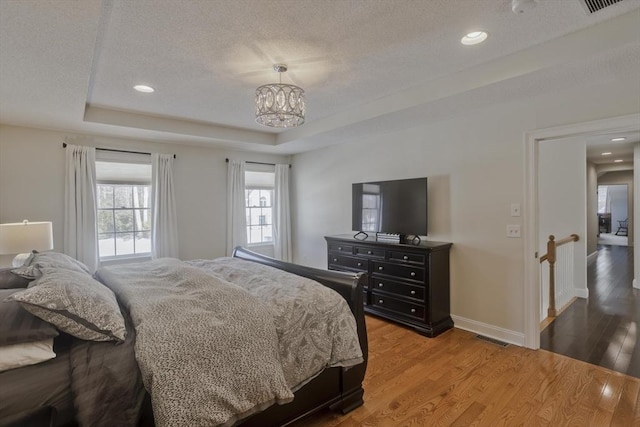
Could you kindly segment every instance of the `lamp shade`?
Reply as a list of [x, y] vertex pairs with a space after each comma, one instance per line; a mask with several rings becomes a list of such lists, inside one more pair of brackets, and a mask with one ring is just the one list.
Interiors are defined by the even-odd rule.
[[0, 254], [16, 254], [29, 252], [33, 250], [42, 251], [53, 249], [53, 243], [52, 222], [29, 222], [25, 220], [23, 223], [10, 223], [0, 224]]

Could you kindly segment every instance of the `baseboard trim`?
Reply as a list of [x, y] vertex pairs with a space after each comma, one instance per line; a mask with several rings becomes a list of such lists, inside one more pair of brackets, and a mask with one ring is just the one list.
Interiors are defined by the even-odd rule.
[[589, 298], [589, 289], [574, 288], [574, 295], [577, 297], [587, 299]]
[[517, 332], [481, 322], [454, 315], [451, 316], [454, 322], [455, 327], [461, 329], [478, 334], [482, 335], [519, 346], [524, 346], [524, 333]]

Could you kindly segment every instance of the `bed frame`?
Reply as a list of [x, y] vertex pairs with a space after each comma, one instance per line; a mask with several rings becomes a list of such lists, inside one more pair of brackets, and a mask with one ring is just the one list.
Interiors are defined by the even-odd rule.
[[[362, 383], [366, 370], [368, 355], [368, 345], [363, 306], [363, 287], [367, 279], [364, 273], [353, 274], [316, 269], [276, 260], [237, 246], [233, 253], [234, 257], [262, 264], [315, 280], [339, 293], [348, 303], [356, 320], [359, 338], [364, 360], [361, 364], [348, 368], [337, 367], [324, 370], [321, 374], [294, 393], [294, 401], [284, 405], [275, 405], [242, 421], [239, 425], [245, 427], [285, 426], [293, 423], [311, 414], [327, 408], [344, 414], [363, 404], [363, 392]], [[48, 406], [8, 419], [0, 420], [1, 426], [39, 427], [54, 425], [55, 410]], [[153, 413], [149, 395], [146, 394], [139, 426], [150, 427], [154, 426]], [[0, 276], [0, 281], [5, 282], [13, 275], [8, 273], [8, 269], [2, 269]], [[75, 422], [64, 426], [73, 427]]]

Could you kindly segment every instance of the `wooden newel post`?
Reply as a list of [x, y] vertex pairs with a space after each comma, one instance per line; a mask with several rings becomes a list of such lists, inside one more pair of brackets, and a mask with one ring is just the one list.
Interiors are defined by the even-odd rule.
[[548, 317], [556, 317], [557, 315], [556, 311], [555, 296], [555, 273], [556, 251], [555, 235], [550, 235], [549, 240], [547, 244], [547, 259], [549, 263], [549, 298]]

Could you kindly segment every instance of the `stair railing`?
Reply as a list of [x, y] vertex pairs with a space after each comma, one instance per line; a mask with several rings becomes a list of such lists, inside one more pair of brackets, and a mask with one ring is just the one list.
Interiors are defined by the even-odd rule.
[[580, 237], [576, 234], [571, 234], [570, 236], [556, 241], [554, 235], [550, 235], [547, 244], [547, 254], [540, 256], [540, 264], [547, 260], [549, 264], [549, 305], [547, 313], [549, 317], [556, 317], [558, 313], [556, 307], [555, 270], [555, 266], [557, 258], [557, 248], [562, 245], [572, 242], [578, 242]]

